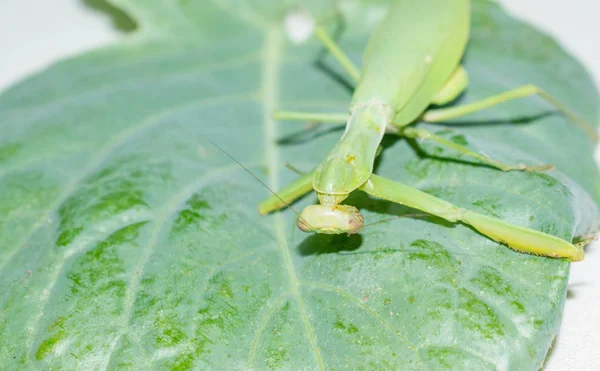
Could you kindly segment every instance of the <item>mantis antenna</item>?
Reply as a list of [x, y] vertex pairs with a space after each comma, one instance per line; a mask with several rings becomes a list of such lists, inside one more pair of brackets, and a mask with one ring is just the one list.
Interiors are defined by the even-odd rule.
[[308, 222], [290, 205], [285, 201], [274, 191], [265, 183], [261, 180], [245, 166], [235, 158], [223, 148], [213, 141], [209, 139], [209, 142], [219, 149], [222, 152], [226, 155], [233, 161], [237, 164], [257, 181], [261, 184], [272, 194], [284, 205], [294, 213], [298, 217], [299, 223], [300, 221], [309, 227], [312, 228]]

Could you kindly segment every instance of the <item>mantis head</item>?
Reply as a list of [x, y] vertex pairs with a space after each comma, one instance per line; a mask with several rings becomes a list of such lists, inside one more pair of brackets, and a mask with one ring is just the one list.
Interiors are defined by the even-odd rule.
[[299, 229], [305, 232], [314, 232], [324, 234], [355, 234], [359, 232], [363, 226], [363, 217], [356, 207], [348, 205], [313, 205], [305, 208], [298, 217], [297, 221], [297, 225]]

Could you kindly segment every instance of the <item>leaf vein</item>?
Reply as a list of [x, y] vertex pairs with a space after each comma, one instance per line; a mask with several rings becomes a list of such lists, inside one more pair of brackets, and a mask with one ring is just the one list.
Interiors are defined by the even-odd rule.
[[[18, 106], [8, 107], [11, 113], [18, 112], [24, 109], [46, 110], [51, 106], [63, 103], [71, 103], [80, 104], [79, 100], [87, 95], [92, 95], [100, 93], [107, 95], [114, 92], [124, 86], [131, 86], [135, 88], [142, 83], [155, 81], [161, 78], [166, 78], [170, 79], [191, 74], [208, 74], [215, 71], [232, 69], [242, 67], [260, 61], [260, 55], [256, 53], [248, 53], [247, 55], [237, 56], [231, 59], [205, 65], [189, 68], [184, 70], [180, 69], [175, 69], [163, 74], [154, 74], [150, 77], [146, 77], [129, 79], [119, 79], [117, 82], [113, 81], [105, 82], [88, 89], [57, 97], [53, 97], [52, 99], [40, 102], [35, 102], [35, 107], [25, 104]], [[10, 124], [11, 120], [2, 121]]]
[[[33, 345], [35, 337], [39, 332], [39, 323], [46, 309], [52, 293], [53, 292], [60, 277], [60, 274], [66, 263], [69, 259], [77, 253], [80, 253], [90, 246], [97, 244], [102, 238], [92, 241], [88, 241], [75, 251], [66, 250], [60, 261], [59, 265], [54, 267], [53, 272], [56, 272], [49, 280], [49, 285], [42, 291], [42, 295], [40, 299], [40, 310], [39, 314], [35, 316], [31, 328], [31, 336], [28, 336], [26, 349], [30, 350], [29, 354], [33, 353]], [[141, 217], [140, 220], [133, 221], [130, 225], [136, 224], [147, 220]], [[107, 236], [114, 232], [114, 230], [105, 234]], [[124, 227], [120, 226], [117, 228], [120, 229]]]
[[288, 293], [281, 296], [272, 303], [268, 308], [264, 316], [259, 325], [251, 343], [251, 347], [250, 352], [247, 363], [246, 369], [250, 370], [252, 362], [253, 361], [256, 349], [256, 346], [260, 338], [270, 319], [275, 312], [281, 305], [282, 302], [289, 297], [290, 293]]
[[[265, 39], [262, 78], [263, 106], [263, 129], [265, 140], [265, 155], [269, 170], [269, 184], [272, 189], [279, 189], [278, 172], [279, 154], [276, 145], [276, 124], [271, 115], [275, 110], [277, 105], [279, 78], [283, 40], [277, 25], [273, 25], [267, 30]], [[286, 239], [282, 217], [279, 213], [274, 216], [275, 226], [277, 233], [278, 244], [290, 283], [290, 291], [298, 305], [302, 320], [304, 324], [320, 370], [325, 370], [325, 366], [317, 343], [316, 338], [300, 293], [298, 289], [299, 282]]]
[[[204, 174], [168, 200], [160, 212], [154, 223], [154, 227], [149, 241], [126, 291], [121, 319], [122, 321], [122, 329], [115, 344], [119, 341], [122, 336], [130, 331], [129, 325], [133, 314], [133, 308], [138, 292], [139, 285], [146, 265], [159, 241], [160, 236], [164, 228], [167, 224], [166, 219], [177, 210], [177, 208], [195, 192], [204, 185], [214, 178], [219, 178], [232, 172], [241, 170], [237, 166], [231, 165]], [[110, 361], [115, 349], [111, 349], [110, 354], [106, 356]], [[240, 258], [241, 259], [250, 255], [250, 253]]]
[[353, 295], [349, 293], [345, 290], [331, 285], [310, 281], [305, 281], [303, 280], [299, 283], [308, 287], [318, 288], [327, 291], [335, 293], [350, 300], [363, 309], [394, 334], [411, 349], [416, 353], [419, 358], [419, 360], [423, 363], [418, 353], [418, 349], [405, 337], [401, 334], [392, 326], [380, 317], [373, 309], [366, 305], [360, 300]]
[[162, 119], [177, 112], [182, 109], [196, 105], [204, 106], [228, 103], [234, 100], [244, 100], [248, 99], [248, 95], [242, 95], [238, 96], [220, 97], [216, 99], [203, 101], [193, 100], [156, 112], [148, 116], [137, 125], [131, 127], [110, 140], [107, 145], [100, 149], [94, 157], [88, 163], [80, 174], [72, 179], [66, 186], [65, 190], [49, 208], [42, 215], [32, 226], [32, 230], [28, 233], [26, 238], [7, 256], [5, 261], [0, 267], [0, 276], [4, 269], [17, 253], [22, 250], [19, 246], [25, 246], [37, 230], [44, 225], [45, 221], [73, 194], [83, 181], [101, 167], [104, 162], [119, 148], [125, 144], [134, 137], [149, 128], [162, 122]]

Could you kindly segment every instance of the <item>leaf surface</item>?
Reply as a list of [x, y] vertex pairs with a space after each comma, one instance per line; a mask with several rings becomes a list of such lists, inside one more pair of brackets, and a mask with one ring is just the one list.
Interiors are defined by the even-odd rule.
[[[111, 369], [115, 368], [200, 369], [539, 369], [559, 328], [569, 271], [569, 261], [517, 254], [462, 225], [447, 224], [435, 218], [407, 217], [373, 225], [357, 236], [310, 236], [296, 230], [294, 213], [286, 211], [265, 217], [257, 216], [257, 204], [269, 192], [208, 141], [216, 141], [276, 190], [296, 177], [282, 166], [287, 161], [306, 171], [317, 165], [342, 134], [342, 127], [307, 128], [303, 123], [274, 122], [269, 115], [275, 109], [345, 112], [352, 93], [343, 73], [314, 39], [300, 46], [289, 43], [281, 22], [293, 3], [262, 0], [161, 1], [115, 0], [139, 24], [138, 34], [120, 44], [61, 62], [0, 95], [0, 362], [12, 369]], [[376, 171], [464, 207], [570, 240], [597, 228], [600, 176], [592, 158], [593, 144], [584, 134], [537, 97], [508, 103], [444, 125], [425, 125], [433, 131], [507, 163], [554, 164], [559, 170], [545, 174], [496, 171], [479, 165], [435, 145], [388, 138]], [[472, 101], [529, 83], [536, 83], [595, 123], [599, 99], [586, 72], [550, 39], [505, 15], [497, 5], [481, 0], [473, 3], [473, 31], [466, 58], [471, 84], [461, 102]], [[384, 2], [346, 1], [334, 9], [332, 1], [306, 1], [302, 5], [327, 22], [339, 11], [347, 21], [339, 42], [358, 64], [371, 28], [385, 9]], [[416, 211], [357, 193], [348, 200], [363, 209], [367, 224]], [[316, 200], [312, 194], [293, 206], [298, 209]]]

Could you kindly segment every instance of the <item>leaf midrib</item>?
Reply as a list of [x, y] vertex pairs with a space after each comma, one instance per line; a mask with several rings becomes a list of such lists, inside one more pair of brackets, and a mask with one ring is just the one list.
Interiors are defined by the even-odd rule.
[[[275, 24], [265, 30], [265, 41], [263, 49], [263, 64], [261, 86], [262, 86], [263, 100], [262, 110], [264, 119], [263, 124], [263, 132], [265, 143], [265, 158], [268, 169], [268, 182], [271, 189], [279, 189], [278, 171], [279, 153], [276, 143], [277, 129], [275, 120], [270, 115], [277, 109], [281, 63], [281, 58], [283, 51], [283, 36]], [[324, 364], [304, 303], [299, 290], [299, 281], [292, 260], [284, 229], [283, 219], [281, 213], [277, 213], [274, 217], [275, 228], [278, 245], [290, 283], [289, 291], [296, 301], [316, 358], [320, 371], [325, 369]]]

